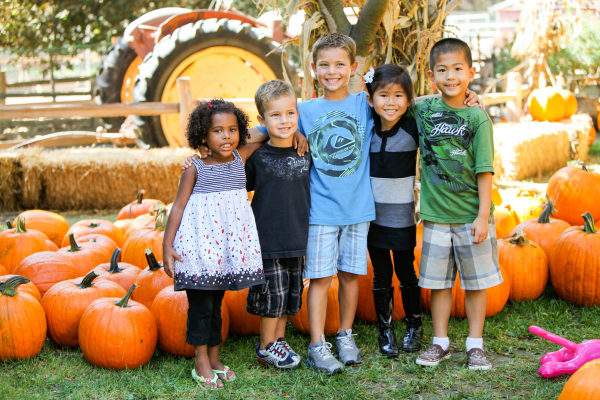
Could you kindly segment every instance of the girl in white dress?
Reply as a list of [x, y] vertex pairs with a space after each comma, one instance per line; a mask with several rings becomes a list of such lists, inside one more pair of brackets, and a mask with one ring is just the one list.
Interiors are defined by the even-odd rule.
[[[219, 357], [219, 350], [221, 343], [221, 303], [226, 290], [238, 290], [264, 283], [261, 252], [254, 217], [247, 197], [244, 164], [247, 159], [261, 144], [245, 144], [248, 137], [248, 116], [234, 105], [218, 98], [199, 105], [190, 116], [187, 132], [189, 147], [196, 149], [205, 144], [212, 152], [206, 159], [193, 159], [193, 168], [186, 169], [182, 175], [176, 199], [171, 210], [163, 242], [164, 267], [168, 275], [174, 278], [175, 290], [186, 290], [189, 304], [186, 342], [195, 346], [195, 367], [192, 371], [192, 376], [202, 387], [215, 388], [224, 387], [222, 381], [234, 380], [235, 374], [222, 364]], [[245, 145], [237, 151], [239, 145]]]

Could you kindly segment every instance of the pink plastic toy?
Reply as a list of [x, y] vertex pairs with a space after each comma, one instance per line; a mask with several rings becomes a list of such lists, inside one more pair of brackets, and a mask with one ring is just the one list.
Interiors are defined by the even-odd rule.
[[548, 332], [543, 329], [536, 326], [530, 326], [529, 329], [532, 333], [564, 347], [560, 350], [546, 354], [540, 359], [542, 365], [537, 371], [543, 376], [548, 378], [563, 374], [572, 374], [575, 372], [587, 362], [600, 358], [600, 340], [585, 340], [579, 344], [574, 343], [557, 335]]

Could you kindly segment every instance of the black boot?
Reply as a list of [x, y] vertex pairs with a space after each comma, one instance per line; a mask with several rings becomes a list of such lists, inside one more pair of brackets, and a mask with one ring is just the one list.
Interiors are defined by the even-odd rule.
[[406, 352], [414, 352], [420, 350], [423, 333], [421, 310], [420, 302], [421, 294], [421, 288], [417, 286], [413, 287], [405, 287], [400, 285], [401, 294], [403, 303], [404, 310], [406, 315], [405, 319], [406, 329], [402, 345], [402, 350]]
[[394, 294], [394, 287], [383, 289], [373, 289], [373, 293], [378, 324], [379, 333], [378, 337], [380, 350], [381, 354], [387, 357], [399, 357], [399, 351], [394, 330], [394, 322], [392, 318], [394, 303], [393, 292]]

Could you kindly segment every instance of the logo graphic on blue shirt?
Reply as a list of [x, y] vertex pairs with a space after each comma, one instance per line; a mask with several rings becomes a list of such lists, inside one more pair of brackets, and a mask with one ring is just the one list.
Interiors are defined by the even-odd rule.
[[353, 174], [360, 165], [362, 154], [362, 146], [364, 138], [365, 129], [359, 122], [357, 118], [342, 111], [332, 111], [327, 113], [315, 122], [308, 137], [309, 144], [311, 149], [315, 167], [319, 172], [332, 177], [345, 177]]

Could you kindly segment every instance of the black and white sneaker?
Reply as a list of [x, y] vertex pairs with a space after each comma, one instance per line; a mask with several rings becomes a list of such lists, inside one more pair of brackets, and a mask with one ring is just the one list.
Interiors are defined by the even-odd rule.
[[295, 360], [292, 356], [278, 341], [274, 343], [269, 343], [264, 350], [260, 350], [260, 343], [255, 346], [257, 358], [257, 362], [267, 365], [272, 365], [279, 369], [294, 369], [300, 365], [300, 360]]

